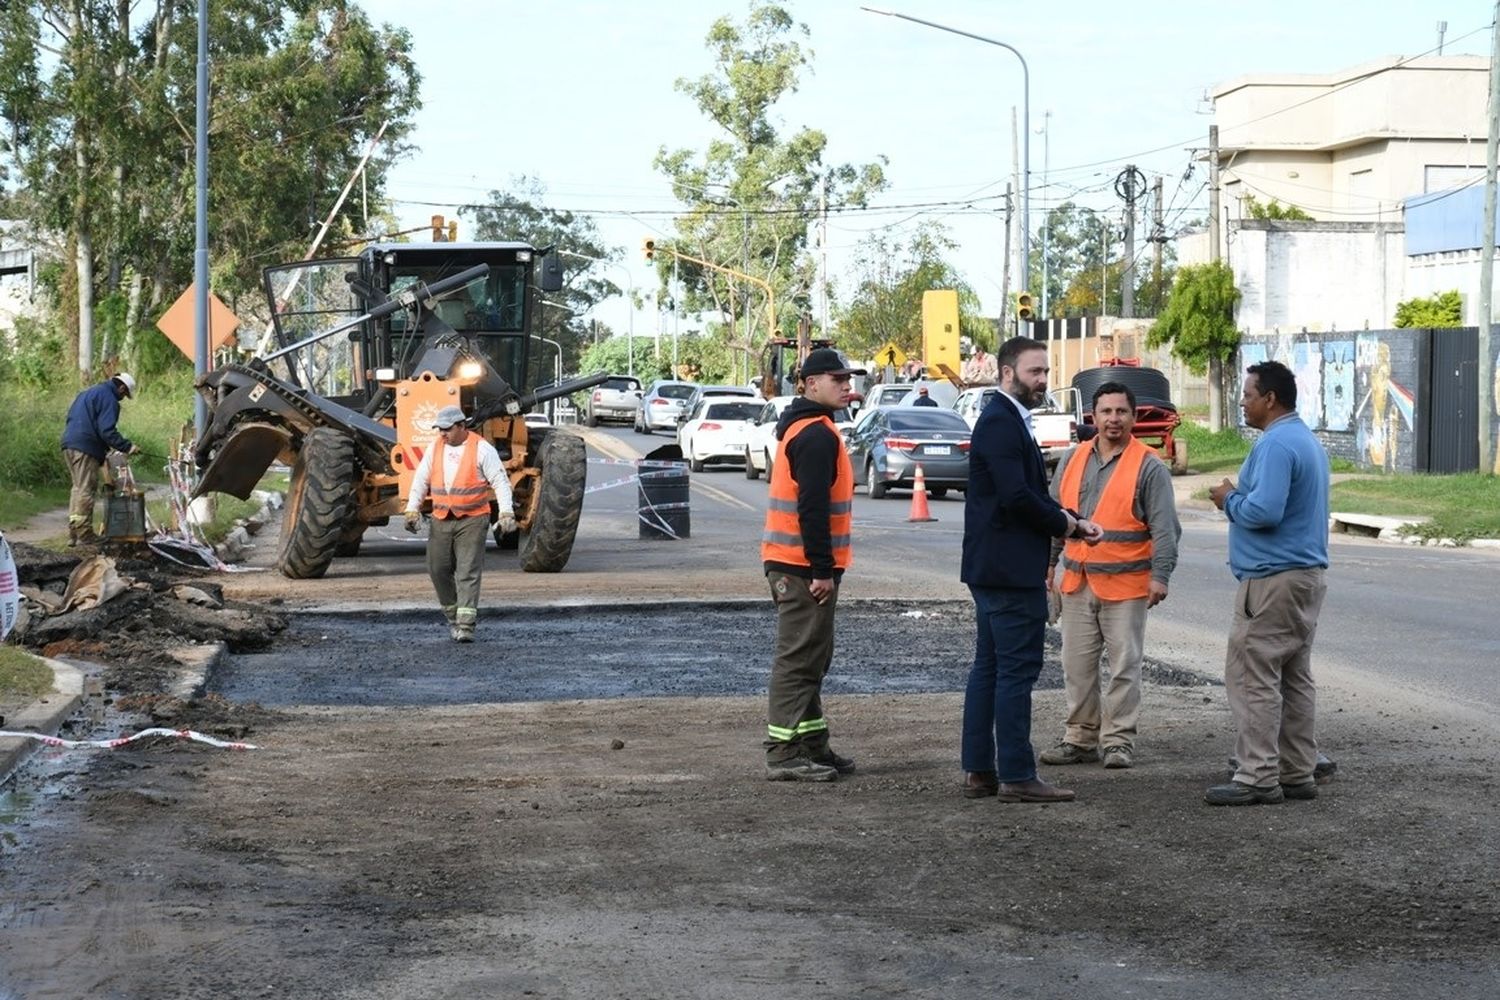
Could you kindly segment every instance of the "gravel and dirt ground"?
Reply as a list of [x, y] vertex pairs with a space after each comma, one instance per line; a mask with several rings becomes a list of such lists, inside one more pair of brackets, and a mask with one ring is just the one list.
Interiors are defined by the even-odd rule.
[[[471, 704], [283, 706], [241, 714], [258, 751], [231, 754], [169, 741], [83, 760], [55, 754], [31, 769], [17, 793], [36, 797], [0, 852], [7, 889], [0, 911], [0, 997], [244, 996], [401, 998], [418, 996], [761, 997], [791, 992], [880, 997], [1306, 997], [1496, 996], [1500, 895], [1493, 873], [1499, 817], [1490, 736], [1468, 727], [1436, 727], [1353, 692], [1327, 692], [1324, 735], [1344, 764], [1317, 802], [1218, 810], [1200, 804], [1202, 786], [1220, 779], [1229, 723], [1221, 687], [1150, 685], [1139, 767], [1051, 769], [1079, 791], [1079, 803], [1040, 807], [961, 799], [953, 762], [961, 698], [956, 692], [833, 695], [829, 702], [840, 748], [860, 758], [860, 773], [830, 786], [773, 785], [759, 777], [760, 697], [700, 696]], [[476, 643], [467, 673], [492, 685], [535, 683], [527, 659]], [[318, 668], [315, 634], [335, 621], [296, 620], [264, 669]], [[1058, 690], [1037, 694], [1037, 738], [1050, 737], [1063, 708]], [[594, 664], [582, 655], [548, 682], [586, 690]], [[758, 664], [758, 623], [724, 639]], [[943, 670], [916, 670], [938, 688], [963, 654], [948, 651]], [[229, 673], [255, 671], [256, 656], [240, 656]]]
[[[975, 998], [1492, 998], [1500, 994], [1500, 813], [1492, 715], [1345, 673], [1322, 682], [1319, 736], [1342, 766], [1316, 801], [1237, 810], [1203, 806], [1203, 786], [1220, 781], [1233, 727], [1214, 673], [1223, 647], [1157, 620], [1136, 769], [1050, 768], [1045, 775], [1079, 790], [1078, 803], [1040, 807], [960, 797], [956, 742], [973, 619], [948, 565], [862, 563], [843, 602], [829, 708], [839, 750], [859, 759], [859, 773], [826, 787], [766, 783], [759, 772], [769, 604], [736, 534], [695, 533], [692, 569], [677, 548], [638, 544], [628, 523], [600, 530], [557, 577], [487, 572], [481, 642], [460, 649], [443, 640], [417, 559], [337, 562], [328, 580], [287, 582], [259, 572], [223, 578], [225, 597], [261, 607], [205, 698], [183, 703], [163, 694], [168, 664], [148, 648], [173, 630], [142, 631], [85, 652], [113, 660], [111, 729], [155, 722], [220, 731], [262, 747], [238, 754], [166, 739], [99, 754], [41, 753], [0, 796], [0, 999], [222, 996], [391, 1000], [410, 997], [753, 998], [780, 996]], [[1037, 744], [1055, 738], [1064, 709], [1053, 662], [1035, 699]], [[342, 604], [348, 615], [300, 614]]]

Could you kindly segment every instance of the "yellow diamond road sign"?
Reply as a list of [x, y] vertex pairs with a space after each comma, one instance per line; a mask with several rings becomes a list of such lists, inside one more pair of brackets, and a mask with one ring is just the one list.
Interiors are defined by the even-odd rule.
[[[157, 322], [158, 328], [190, 359], [194, 358], [195, 350], [194, 304], [195, 288], [191, 284]], [[211, 292], [208, 297], [209, 313], [209, 336], [210, 350], [215, 350], [232, 340], [240, 322], [233, 312]]]
[[907, 359], [903, 351], [891, 341], [875, 350], [874, 357], [878, 365], [882, 367], [888, 366], [899, 367], [903, 366]]

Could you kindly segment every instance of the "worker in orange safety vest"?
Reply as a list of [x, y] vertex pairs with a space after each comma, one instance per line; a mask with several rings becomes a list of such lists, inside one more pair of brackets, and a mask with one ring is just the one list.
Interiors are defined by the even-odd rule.
[[777, 636], [769, 686], [766, 762], [767, 780], [829, 781], [854, 771], [854, 761], [832, 751], [821, 699], [821, 685], [833, 658], [834, 616], [840, 579], [851, 562], [853, 475], [847, 450], [832, 417], [849, 402], [852, 375], [865, 375], [865, 370], [849, 368], [835, 349], [821, 348], [810, 352], [798, 373], [803, 393], [784, 410], [776, 427], [777, 451], [771, 466], [769, 500], [761, 546], [763, 565], [777, 613]]
[[[1169, 577], [1175, 568], [1180, 534], [1170, 471], [1153, 451], [1132, 435], [1137, 407], [1133, 392], [1123, 383], [1111, 381], [1098, 386], [1093, 398], [1093, 415], [1098, 434], [1092, 441], [1078, 445], [1059, 462], [1050, 489], [1060, 504], [1099, 524], [1105, 533], [1099, 544], [1054, 540], [1047, 584], [1054, 596], [1060, 595], [1063, 670], [1068, 714], [1063, 740], [1040, 755], [1041, 762], [1053, 765], [1095, 762], [1102, 757], [1105, 768], [1128, 768], [1133, 766], [1139, 710], [1146, 611], [1167, 598]], [[1109, 674], [1102, 677], [1101, 654], [1108, 651]], [[1059, 561], [1064, 571], [1060, 583], [1054, 579]]]
[[490, 527], [491, 495], [495, 502], [498, 527], [505, 533], [516, 531], [511, 484], [494, 445], [466, 427], [464, 412], [456, 405], [441, 408], [432, 426], [439, 435], [425, 453], [415, 473], [405, 515], [406, 530], [416, 534], [421, 522], [421, 507], [430, 492], [432, 504], [432, 516], [427, 553], [429, 572], [454, 642], [473, 642], [475, 635], [485, 541]]

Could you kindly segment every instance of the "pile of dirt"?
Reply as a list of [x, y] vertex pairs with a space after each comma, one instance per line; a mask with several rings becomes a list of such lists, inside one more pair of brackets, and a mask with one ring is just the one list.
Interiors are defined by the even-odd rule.
[[[250, 605], [224, 602], [222, 587], [205, 571], [184, 567], [160, 557], [143, 545], [105, 552], [57, 553], [19, 542], [12, 547], [26, 610], [14, 633], [14, 641], [47, 656], [84, 659], [106, 664], [105, 684], [119, 694], [162, 692], [182, 665], [173, 653], [185, 647], [223, 643], [234, 653], [266, 649], [286, 624], [281, 616]], [[99, 580], [96, 599], [69, 604], [64, 601], [71, 579], [76, 587], [84, 576]]]
[[197, 698], [184, 699], [161, 693], [129, 694], [116, 700], [113, 706], [120, 711], [138, 713], [148, 717], [152, 726], [194, 730], [225, 739], [243, 739], [252, 733], [257, 726], [279, 718], [282, 714], [265, 709], [257, 703], [235, 703], [213, 693]]

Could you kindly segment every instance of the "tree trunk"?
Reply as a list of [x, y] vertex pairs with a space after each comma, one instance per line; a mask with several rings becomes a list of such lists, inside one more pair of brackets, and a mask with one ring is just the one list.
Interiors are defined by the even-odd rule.
[[124, 341], [121, 352], [123, 359], [130, 364], [133, 369], [139, 367], [137, 356], [138, 352], [137, 333], [141, 317], [144, 282], [141, 273], [133, 268], [128, 268], [126, 274], [128, 285], [128, 301], [125, 319]]
[[[125, 152], [122, 146], [115, 149], [111, 183], [111, 229], [109, 245], [105, 248], [107, 255], [107, 270], [106, 287], [112, 290], [117, 289], [121, 283], [125, 219]], [[130, 9], [132, 0], [116, 0], [116, 27], [119, 34], [120, 52], [115, 68], [115, 83], [118, 94], [123, 95], [128, 91], [127, 77], [129, 72], [128, 57], [130, 34]]]
[[1209, 362], [1208, 384], [1209, 398], [1209, 419], [1210, 429], [1215, 432], [1226, 429], [1224, 418], [1223, 391], [1223, 361], [1216, 357], [1212, 357]]
[[[75, 270], [77, 281], [78, 329], [78, 365], [86, 383], [91, 379], [94, 349], [93, 336], [93, 250], [88, 209], [89, 171], [88, 138], [80, 116], [75, 118], [73, 141], [76, 171], [73, 226], [75, 237]], [[72, 39], [71, 45], [75, 67], [81, 62], [80, 52], [84, 37], [83, 6], [75, 0], [71, 12]]]

